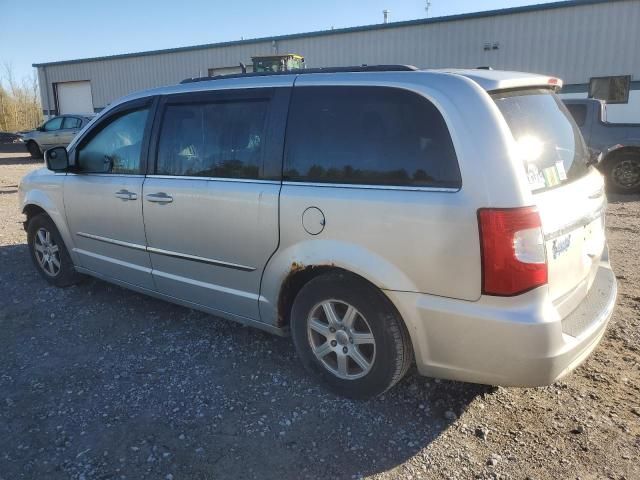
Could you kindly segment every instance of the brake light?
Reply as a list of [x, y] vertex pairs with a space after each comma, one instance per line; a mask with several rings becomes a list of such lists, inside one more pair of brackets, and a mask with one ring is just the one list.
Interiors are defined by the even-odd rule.
[[482, 264], [482, 293], [487, 295], [504, 296], [512, 296], [520, 294], [547, 283], [548, 273], [545, 248], [539, 213], [535, 207], [523, 207], [521, 208], [493, 209], [478, 209]]

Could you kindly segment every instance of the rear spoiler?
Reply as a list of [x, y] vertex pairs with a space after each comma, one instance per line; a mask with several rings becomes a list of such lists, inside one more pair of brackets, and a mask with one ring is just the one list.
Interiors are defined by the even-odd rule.
[[502, 80], [495, 87], [487, 92], [492, 93], [498, 91], [531, 88], [547, 88], [552, 90], [557, 93], [563, 88], [563, 81], [556, 77], [549, 77], [539, 76], [535, 76], [530, 78], [518, 78]]
[[534, 74], [535, 73], [493, 70], [491, 67], [481, 67], [473, 69], [441, 69], [433, 71], [463, 76], [473, 81], [485, 90], [489, 92], [530, 88], [545, 88], [558, 91], [562, 88], [563, 84], [562, 80], [558, 77]]

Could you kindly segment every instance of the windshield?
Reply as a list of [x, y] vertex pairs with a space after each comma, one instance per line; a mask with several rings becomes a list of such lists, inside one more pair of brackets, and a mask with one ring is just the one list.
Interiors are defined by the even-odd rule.
[[553, 188], [576, 179], [587, 173], [589, 165], [589, 153], [580, 132], [571, 115], [557, 95], [545, 89], [531, 89], [496, 93], [492, 96], [508, 125], [516, 142], [516, 153], [524, 163], [531, 190], [535, 192]]

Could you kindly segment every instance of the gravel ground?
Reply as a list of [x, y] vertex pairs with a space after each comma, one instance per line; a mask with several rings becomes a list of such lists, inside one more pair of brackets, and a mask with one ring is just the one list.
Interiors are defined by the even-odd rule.
[[605, 339], [588, 361], [569, 377], [553, 386], [533, 389], [496, 388], [422, 378], [413, 372], [384, 397], [364, 403], [340, 399], [318, 388], [298, 364], [289, 339], [280, 338], [93, 280], [62, 290], [48, 287], [30, 263], [17, 205], [17, 187], [20, 177], [41, 164], [20, 153], [0, 153], [0, 474], [0, 479], [73, 478], [77, 479], [290, 478], [505, 478], [514, 479], [599, 478], [640, 479], [640, 197], [610, 198], [608, 229], [612, 260], [619, 279], [619, 303]]

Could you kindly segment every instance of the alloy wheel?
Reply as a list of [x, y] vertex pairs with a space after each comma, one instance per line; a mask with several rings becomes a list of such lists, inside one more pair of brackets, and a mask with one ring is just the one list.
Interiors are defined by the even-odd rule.
[[44, 228], [40, 228], [36, 233], [33, 246], [36, 258], [41, 269], [50, 277], [56, 277], [60, 272], [61, 266], [59, 246], [55, 242], [50, 232]]
[[317, 304], [311, 311], [307, 319], [307, 329], [308, 341], [315, 356], [326, 369], [338, 378], [352, 380], [360, 378], [368, 374], [371, 370], [375, 361], [376, 349], [376, 343], [371, 327], [363, 315], [353, 306], [346, 302], [332, 299]]

